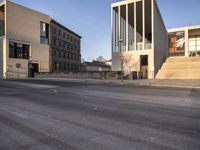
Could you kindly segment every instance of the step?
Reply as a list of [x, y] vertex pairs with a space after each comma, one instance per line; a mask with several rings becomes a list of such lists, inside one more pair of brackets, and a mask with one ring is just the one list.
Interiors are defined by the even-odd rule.
[[200, 69], [189, 69], [177, 70], [171, 69], [167, 69], [165, 70], [160, 70], [156, 77], [156, 79], [200, 79]]
[[182, 69], [200, 69], [200, 62], [178, 62], [174, 63], [164, 63], [162, 67], [163, 70], [168, 69], [179, 69], [177, 70]]
[[170, 63], [181, 62], [200, 62], [200, 57], [169, 57], [166, 62], [166, 63]]

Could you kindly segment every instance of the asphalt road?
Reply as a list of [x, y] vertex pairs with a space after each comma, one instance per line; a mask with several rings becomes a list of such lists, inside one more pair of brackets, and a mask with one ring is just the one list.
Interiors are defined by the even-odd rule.
[[39, 81], [26, 80], [22, 81], [0, 81], [0, 150], [200, 150], [200, 91], [192, 89], [160, 88], [140, 86], [113, 84], [93, 83], [74, 81]]

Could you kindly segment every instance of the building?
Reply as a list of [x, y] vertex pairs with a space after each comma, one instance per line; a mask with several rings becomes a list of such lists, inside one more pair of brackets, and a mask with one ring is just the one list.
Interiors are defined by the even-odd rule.
[[51, 72], [61, 72], [59, 71], [66, 72], [74, 72], [80, 71], [81, 57], [81, 45], [80, 47], [81, 40], [81, 36], [80, 36], [69, 29], [65, 27], [56, 21], [52, 19], [50, 22], [50, 33], [51, 37], [50, 41], [51, 53], [51, 58], [52, 62], [51, 67]]
[[[33, 77], [35, 72], [46, 72], [66, 70], [69, 68], [65, 66], [68, 61], [68, 57], [63, 57], [65, 49], [59, 49], [54, 46], [54, 42], [53, 37], [55, 37], [56, 41], [60, 44], [61, 39], [63, 39], [61, 45], [64, 45], [64, 36], [63, 34], [61, 38], [59, 35], [59, 29], [64, 35], [66, 30], [66, 37], [70, 32], [70, 38], [73, 38], [73, 43], [71, 40], [70, 45], [73, 45], [72, 51], [80, 57], [80, 36], [79, 36], [71, 31], [50, 18], [50, 16], [36, 11], [6, 0], [0, 3], [0, 66], [0, 78], [22, 78]], [[81, 58], [71, 58], [74, 63], [71, 67], [70, 71], [74, 71], [74, 68], [78, 69], [80, 67], [76, 65], [81, 63], [77, 60]], [[58, 31], [58, 35], [54, 34], [52, 36], [52, 28], [49, 27], [57, 26]], [[74, 49], [76, 42], [79, 48], [76, 47], [77, 54]], [[59, 58], [55, 57], [55, 51], [58, 53]], [[60, 63], [57, 66], [57, 60]], [[55, 66], [56, 63], [57, 69]]]
[[112, 71], [120, 71], [122, 66], [125, 74], [129, 74], [134, 71], [140, 73], [140, 78], [144, 78], [153, 79], [166, 59], [168, 55], [168, 34], [161, 16], [156, 0], [126, 0], [115, 3], [113, 3], [111, 8], [112, 16]]
[[170, 56], [182, 56], [189, 57], [196, 56], [200, 56], [200, 26], [187, 26], [189, 27], [176, 28], [172, 29], [168, 29], [169, 37], [169, 52]]
[[165, 63], [164, 63], [156, 76], [156, 79], [200, 79], [200, 30], [200, 26], [188, 26], [190, 27], [186, 27], [171, 29], [168, 30], [169, 34], [169, 57]]
[[97, 61], [93, 61], [91, 62], [83, 62], [81, 67], [81, 71], [111, 71], [111, 66], [104, 63], [105, 62]]

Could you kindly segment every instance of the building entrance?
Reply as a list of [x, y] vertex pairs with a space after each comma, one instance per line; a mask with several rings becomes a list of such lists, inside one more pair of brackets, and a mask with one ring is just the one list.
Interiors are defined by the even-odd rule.
[[140, 79], [148, 79], [148, 55], [141, 55], [140, 58]]
[[29, 72], [28, 76], [31, 78], [34, 78], [34, 73], [38, 73], [39, 71], [39, 65], [36, 63], [29, 63], [28, 69], [29, 67]]

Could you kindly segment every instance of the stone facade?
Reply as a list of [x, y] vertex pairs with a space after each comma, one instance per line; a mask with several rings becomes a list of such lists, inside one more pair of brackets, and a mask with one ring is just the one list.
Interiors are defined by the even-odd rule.
[[51, 72], [75, 72], [80, 71], [81, 57], [81, 37], [77, 34], [60, 24], [54, 20], [51, 20], [50, 23], [50, 31], [51, 39], [50, 37], [51, 56], [51, 63], [52, 61], [51, 68]]
[[51, 19], [49, 15], [44, 14], [17, 4], [7, 0], [3, 0], [5, 1], [0, 2], [0, 79], [3, 78], [5, 79], [10, 78], [22, 78], [33, 77], [35, 72], [43, 72], [80, 71], [80, 66], [81, 61], [80, 48], [81, 38], [79, 35], [68, 29], [54, 20]]

